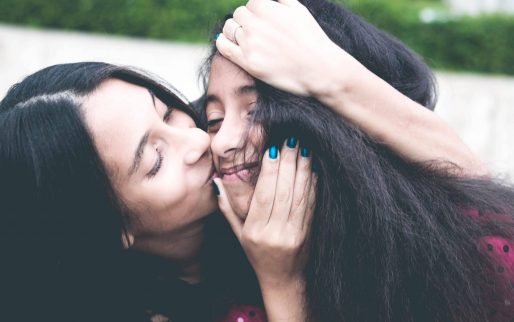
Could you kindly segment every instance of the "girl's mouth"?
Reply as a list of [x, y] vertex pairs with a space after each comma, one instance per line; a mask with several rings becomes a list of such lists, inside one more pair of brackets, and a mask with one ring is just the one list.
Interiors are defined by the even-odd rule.
[[258, 165], [258, 162], [249, 163], [237, 165], [229, 168], [220, 168], [220, 177], [225, 181], [232, 181], [245, 180], [249, 179], [252, 174], [252, 170], [254, 170]]

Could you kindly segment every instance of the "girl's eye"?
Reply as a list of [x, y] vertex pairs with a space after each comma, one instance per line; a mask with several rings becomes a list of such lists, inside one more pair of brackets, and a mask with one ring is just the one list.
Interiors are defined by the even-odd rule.
[[249, 104], [249, 106], [248, 110], [247, 115], [246, 114], [247, 119], [251, 119], [253, 117], [255, 110], [255, 106], [256, 102], [253, 102]]
[[207, 124], [208, 128], [208, 133], [214, 133], [218, 132], [220, 128], [223, 121], [223, 118], [221, 118], [217, 119], [209, 120]]
[[156, 149], [157, 155], [157, 159], [154, 165], [150, 171], [147, 175], [147, 177], [151, 178], [155, 176], [158, 173], [162, 166], [163, 158], [162, 152], [158, 149]]

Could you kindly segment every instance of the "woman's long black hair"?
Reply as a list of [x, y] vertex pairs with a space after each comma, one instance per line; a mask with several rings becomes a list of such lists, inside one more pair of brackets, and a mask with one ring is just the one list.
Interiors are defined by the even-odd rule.
[[[307, 287], [306, 307], [313, 321], [501, 321], [512, 318], [508, 310], [496, 313], [496, 308], [507, 305], [506, 297], [513, 287], [501, 276], [503, 271], [487, 254], [487, 249], [479, 242], [486, 236], [514, 237], [514, 192], [512, 187], [484, 178], [467, 178], [456, 176], [455, 164], [444, 165], [439, 161], [416, 163], [405, 160], [340, 117], [313, 98], [299, 97], [276, 89], [256, 80], [259, 97], [253, 119], [255, 125], [264, 128], [265, 138], [261, 151], [273, 144], [280, 144], [291, 135], [295, 135], [302, 144], [312, 149], [318, 177], [316, 210], [310, 236], [310, 256], [305, 272]], [[414, 54], [398, 41], [367, 23], [343, 7], [323, 0], [303, 0], [305, 4], [331, 39], [357, 59], [370, 70], [407, 96], [430, 109], [435, 105], [435, 84], [429, 68]], [[217, 55], [215, 47], [203, 69], [207, 78], [212, 59]]]
[[93, 92], [105, 80], [115, 78], [148, 88], [167, 105], [181, 108], [197, 120], [196, 114], [172, 89], [144, 72], [103, 63], [78, 63], [51, 66], [29, 76], [11, 88], [0, 104], [0, 287], [2, 301], [0, 313], [2, 321], [139, 321], [148, 320], [145, 310], [151, 309], [152, 288], [141, 275], [149, 261], [130, 260], [121, 243], [126, 224], [126, 209], [115, 194], [107, 173], [95, 147], [80, 108], [85, 97]]

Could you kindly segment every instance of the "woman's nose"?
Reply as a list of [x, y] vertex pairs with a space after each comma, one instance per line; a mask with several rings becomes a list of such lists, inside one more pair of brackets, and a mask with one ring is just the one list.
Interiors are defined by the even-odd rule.
[[222, 123], [220, 128], [216, 134], [212, 138], [211, 147], [213, 154], [219, 157], [227, 157], [233, 154], [236, 150], [240, 148], [242, 142], [242, 138], [244, 133], [245, 125], [241, 120], [235, 119], [225, 118]]
[[168, 130], [172, 132], [172, 140], [176, 142], [172, 143], [178, 147], [174, 150], [178, 152], [181, 151], [183, 162], [187, 165], [194, 165], [206, 155], [210, 154], [211, 139], [207, 133], [200, 129], [195, 127], [190, 128], [172, 128]]

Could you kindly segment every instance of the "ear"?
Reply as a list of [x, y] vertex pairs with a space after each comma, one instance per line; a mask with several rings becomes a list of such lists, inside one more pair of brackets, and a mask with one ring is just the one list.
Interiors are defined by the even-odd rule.
[[129, 249], [133, 246], [134, 242], [134, 235], [127, 231], [123, 231], [121, 235], [123, 246], [124, 248], [128, 250]]

